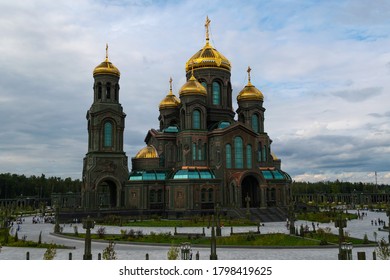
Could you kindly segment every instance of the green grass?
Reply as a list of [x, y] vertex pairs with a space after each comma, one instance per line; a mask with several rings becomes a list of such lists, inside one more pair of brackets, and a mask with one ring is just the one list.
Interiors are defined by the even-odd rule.
[[[323, 211], [319, 212], [315, 212], [299, 213], [297, 219], [302, 220], [312, 221], [313, 222], [328, 223], [337, 219], [338, 219], [339, 212], [328, 211]], [[358, 218], [357, 214], [353, 214], [349, 213], [348, 214], [344, 213], [342, 215], [342, 219], [347, 219], [349, 220]]]

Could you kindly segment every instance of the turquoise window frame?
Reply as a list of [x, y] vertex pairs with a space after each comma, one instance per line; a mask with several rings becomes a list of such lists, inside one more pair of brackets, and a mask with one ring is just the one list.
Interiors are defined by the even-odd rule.
[[231, 150], [231, 146], [230, 144], [226, 144], [225, 148], [226, 164], [226, 168], [232, 168], [232, 159]]
[[246, 158], [247, 164], [247, 168], [252, 168], [252, 147], [251, 145], [247, 145], [246, 152]]
[[212, 104], [215, 105], [220, 105], [221, 103], [221, 88], [220, 83], [216, 82], [213, 82], [212, 85]]
[[201, 117], [201, 114], [199, 110], [194, 110], [192, 114], [192, 128], [195, 129], [200, 129], [201, 127], [200, 121]]
[[259, 118], [257, 114], [253, 114], [251, 118], [251, 123], [252, 129], [255, 133], [259, 133]]
[[111, 122], [108, 121], [104, 123], [104, 147], [112, 147], [112, 142], [113, 126]]
[[237, 136], [234, 140], [235, 159], [235, 168], [240, 168], [240, 169], [244, 167], [243, 160], [243, 141], [241, 137]]

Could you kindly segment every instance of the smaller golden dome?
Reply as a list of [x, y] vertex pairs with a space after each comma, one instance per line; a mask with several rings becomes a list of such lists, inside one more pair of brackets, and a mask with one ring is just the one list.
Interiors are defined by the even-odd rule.
[[170, 78], [170, 90], [168, 94], [160, 103], [159, 105], [159, 109], [177, 108], [179, 106], [180, 102], [180, 100], [173, 94], [172, 89], [172, 78]]
[[147, 146], [143, 148], [137, 153], [135, 157], [136, 159], [147, 158], [157, 158], [159, 157], [156, 149], [151, 145], [147, 145]]
[[108, 56], [108, 45], [106, 45], [106, 57], [104, 61], [97, 66], [95, 68], [93, 72], [93, 76], [98, 75], [102, 75], [104, 74], [109, 75], [113, 75], [119, 77], [120, 77], [120, 72], [117, 67], [116, 67], [109, 61]]
[[264, 99], [264, 97], [260, 90], [259, 90], [251, 83], [250, 78], [250, 73], [251, 69], [249, 66], [247, 71], [248, 73], [248, 83], [240, 92], [237, 97], [237, 101], [244, 100], [256, 100], [263, 101]]
[[194, 94], [207, 95], [207, 91], [203, 85], [197, 81], [195, 77], [192, 75], [190, 79], [182, 86], [179, 92], [180, 96], [189, 95]]

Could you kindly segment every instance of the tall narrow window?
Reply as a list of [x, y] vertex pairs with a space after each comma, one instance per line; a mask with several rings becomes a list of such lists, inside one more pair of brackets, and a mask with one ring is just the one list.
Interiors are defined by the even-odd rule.
[[252, 147], [251, 145], [247, 145], [246, 150], [246, 157], [247, 167], [248, 169], [252, 168]]
[[267, 160], [267, 147], [265, 144], [263, 148], [263, 153], [262, 160], [266, 162]]
[[225, 149], [226, 149], [225, 153], [226, 159], [226, 168], [232, 168], [232, 159], [231, 150], [231, 146], [230, 144], [226, 144]]
[[197, 158], [197, 151], [196, 144], [194, 141], [192, 144], [192, 159], [195, 161]]
[[212, 85], [212, 104], [215, 105], [220, 105], [221, 101], [221, 93], [220, 84], [217, 82], [213, 82]]
[[115, 96], [114, 97], [115, 101], [118, 101], [119, 95], [119, 86], [117, 83], [115, 86]]
[[207, 93], [207, 86], [206, 82], [202, 81], [204, 82], [201, 82], [202, 85], [206, 90]]
[[111, 83], [107, 83], [106, 86], [106, 98], [109, 99], [111, 98]]
[[200, 140], [198, 142], [198, 160], [202, 160], [202, 144]]
[[257, 161], [260, 162], [262, 161], [262, 144], [260, 141], [258, 144], [257, 159]]
[[234, 141], [235, 159], [235, 168], [243, 168], [243, 141], [241, 137], [235, 137]]
[[252, 128], [254, 132], [259, 133], [259, 119], [257, 114], [253, 114], [251, 118], [251, 122]]
[[102, 97], [102, 84], [100, 82], [97, 84], [97, 88], [98, 94], [97, 94], [99, 101]]
[[194, 110], [192, 116], [192, 128], [195, 129], [199, 129], [201, 128], [200, 121], [200, 111], [198, 110]]
[[111, 147], [112, 145], [112, 136], [113, 130], [112, 123], [110, 122], [105, 122], [104, 127], [104, 147]]
[[214, 200], [214, 190], [211, 188], [209, 188], [208, 191], [208, 200], [209, 202], [213, 202]]

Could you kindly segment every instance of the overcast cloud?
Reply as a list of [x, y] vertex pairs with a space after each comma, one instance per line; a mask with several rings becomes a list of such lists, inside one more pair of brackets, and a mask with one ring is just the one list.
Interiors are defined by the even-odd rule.
[[205, 44], [204, 23], [207, 14], [211, 20], [211, 43], [231, 61], [234, 104], [236, 95], [246, 85], [246, 69], [250, 64], [252, 83], [265, 94], [266, 121], [265, 127], [273, 142], [273, 151], [282, 161], [282, 168], [296, 180], [314, 181], [335, 180], [375, 182], [374, 171], [378, 171], [378, 183], [390, 183], [390, 35], [390, 1], [225, 1], [136, 1], [92, 1], [48, 0], [12, 1], [0, 0], [0, 119], [0, 172], [81, 178], [83, 156], [87, 151], [87, 128], [85, 116], [93, 100], [93, 68], [105, 59], [105, 43], [109, 43], [109, 59], [121, 70], [120, 101], [126, 113], [125, 150], [130, 160], [143, 145], [145, 136], [149, 128], [158, 128], [158, 104], [169, 91], [169, 78], [173, 77], [173, 90], [176, 95], [185, 81], [185, 62]]

